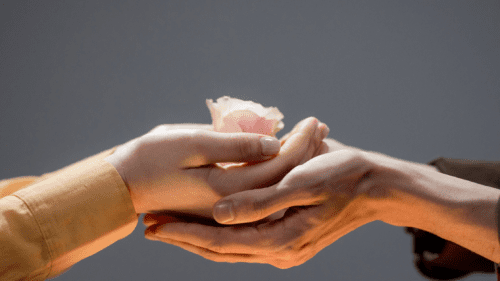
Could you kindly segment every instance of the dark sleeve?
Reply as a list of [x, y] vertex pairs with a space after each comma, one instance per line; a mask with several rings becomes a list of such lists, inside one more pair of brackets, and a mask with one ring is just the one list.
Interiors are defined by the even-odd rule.
[[500, 189], [500, 162], [490, 161], [481, 161], [458, 159], [454, 159], [441, 157], [429, 162], [429, 165], [432, 165], [439, 169], [442, 173], [477, 183], [495, 188]]
[[[429, 165], [433, 165], [442, 173], [463, 179], [483, 185], [495, 188], [500, 189], [500, 161], [497, 162], [493, 161], [480, 161], [459, 159], [455, 159], [440, 157], [428, 163]], [[499, 216], [500, 208], [500, 200], [498, 200], [497, 207], [497, 223], [499, 238], [500, 242], [500, 214]]]

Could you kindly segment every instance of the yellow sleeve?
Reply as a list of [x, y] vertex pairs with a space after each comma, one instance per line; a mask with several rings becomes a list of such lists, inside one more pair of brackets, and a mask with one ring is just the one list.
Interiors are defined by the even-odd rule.
[[114, 151], [113, 149], [88, 158], [57, 171], [40, 177], [24, 177], [0, 182], [0, 280], [42, 280], [57, 276], [79, 261], [99, 251], [130, 234], [137, 224], [137, 217], [127, 188], [115, 168], [103, 159]]

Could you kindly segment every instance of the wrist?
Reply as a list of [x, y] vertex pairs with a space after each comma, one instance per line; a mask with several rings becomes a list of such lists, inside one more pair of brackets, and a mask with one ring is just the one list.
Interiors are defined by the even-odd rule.
[[113, 165], [116, 170], [127, 188], [128, 191], [135, 209], [136, 213], [141, 213], [141, 208], [139, 202], [137, 198], [137, 191], [133, 190], [130, 184], [127, 174], [128, 167], [130, 166], [132, 156], [134, 151], [130, 142], [120, 146], [114, 151], [114, 153], [106, 157], [104, 160]]
[[435, 214], [440, 212], [444, 203], [442, 197], [436, 196], [433, 180], [436, 175], [442, 175], [434, 167], [397, 159], [377, 153], [373, 156], [377, 157], [374, 170], [376, 175], [369, 196], [372, 200], [378, 215], [378, 219], [391, 225], [417, 228], [431, 232], [430, 228], [434, 229], [434, 225], [438, 224]]
[[412, 227], [427, 231], [447, 240], [451, 241], [491, 260], [499, 263], [500, 249], [498, 239], [497, 216], [497, 206], [500, 195], [500, 190], [444, 174], [440, 173], [433, 167], [429, 168], [419, 164], [405, 162], [398, 171], [400, 181], [393, 181], [393, 189], [390, 197], [393, 208], [391, 212], [386, 212], [382, 220], [392, 225]]

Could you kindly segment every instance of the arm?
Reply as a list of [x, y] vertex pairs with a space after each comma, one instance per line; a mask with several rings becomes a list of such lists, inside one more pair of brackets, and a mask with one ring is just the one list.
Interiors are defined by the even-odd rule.
[[[144, 219], [147, 226], [146, 237], [176, 245], [215, 261], [268, 263], [281, 268], [286, 268], [300, 264], [311, 258], [322, 249], [358, 227], [375, 220], [380, 220], [396, 226], [411, 226], [429, 231], [472, 250], [494, 261], [500, 261], [500, 247], [498, 241], [495, 209], [500, 193], [496, 189], [438, 173], [433, 167], [392, 158], [382, 154], [349, 148], [336, 142], [323, 148], [325, 153], [295, 168], [279, 183], [268, 188], [247, 191], [225, 197], [214, 206], [214, 218], [227, 226], [185, 222], [180, 218], [169, 218], [172, 223], [163, 224], [167, 217], [149, 215]], [[282, 219], [269, 222], [259, 220], [276, 211], [285, 208], [290, 208]], [[257, 222], [252, 224], [231, 226], [231, 224]]]
[[41, 280], [59, 275], [75, 263], [89, 256], [131, 233], [135, 227], [137, 219], [128, 191], [114, 167], [102, 159], [111, 154], [114, 150], [109, 150], [58, 171], [38, 178], [30, 177], [30, 181], [26, 180], [3, 181], [2, 193], [8, 189], [12, 192], [0, 199], [0, 261], [0, 280]]
[[405, 221], [399, 222], [396, 216], [387, 216], [386, 222], [394, 225], [409, 226], [427, 231], [447, 240], [451, 241], [484, 257], [495, 262], [500, 262], [500, 253], [498, 235], [498, 205], [500, 194], [500, 190], [491, 187], [438, 172], [421, 169], [413, 169], [408, 176], [413, 185], [404, 185], [400, 187], [400, 192], [395, 193], [395, 200], [403, 207], [407, 207], [411, 212], [412, 218], [405, 218]]
[[[412, 236], [413, 242], [413, 252], [415, 256], [414, 261], [416, 268], [424, 275], [434, 279], [451, 278], [457, 278], [473, 272], [490, 273], [495, 271], [495, 267], [492, 261], [450, 241], [442, 239], [429, 232], [416, 228], [406, 228], [406, 232]], [[441, 173], [489, 187], [500, 189], [500, 162], [468, 160], [453, 159], [440, 157], [428, 163]]]
[[67, 166], [59, 170], [44, 174], [40, 176], [25, 176], [8, 179], [0, 180], [0, 198], [10, 195], [17, 191], [50, 177], [56, 176], [65, 172], [76, 168], [81, 165], [88, 165], [88, 163], [92, 163], [101, 160], [114, 153], [116, 147], [113, 148], [89, 157]]
[[[296, 126], [290, 138], [280, 146], [280, 142], [275, 138], [264, 135], [245, 133], [224, 133], [195, 129], [173, 130], [160, 126], [147, 134], [123, 145], [112, 155], [105, 159], [115, 166], [129, 190], [137, 213], [156, 212], [174, 212], [212, 218], [212, 206], [222, 197], [240, 191], [267, 186], [276, 182], [295, 166], [308, 160], [312, 157], [325, 136], [322, 132], [322, 128], [316, 118], [306, 118]], [[240, 163], [235, 165], [217, 165], [226, 162]]]
[[[293, 166], [310, 158], [323, 138], [318, 128], [316, 119], [310, 117], [298, 127], [296, 133], [281, 148], [278, 140], [262, 140], [265, 136], [253, 134], [227, 134], [212, 132], [204, 126], [159, 126], [150, 132], [119, 147], [92, 157], [40, 178], [27, 178], [3, 181], [1, 190], [5, 195], [0, 201], [0, 260], [8, 262], [0, 262], [0, 280], [43, 280], [60, 274], [79, 261], [101, 250], [131, 233], [137, 222], [138, 213], [148, 210], [182, 211], [186, 214], [205, 215], [220, 196], [236, 192], [230, 188], [246, 189], [265, 184], [282, 174], [286, 174]], [[213, 164], [227, 161], [246, 162], [253, 161], [252, 165], [241, 165], [237, 167], [225, 168]], [[271, 173], [266, 177], [255, 177], [264, 170]], [[236, 179], [248, 179], [236, 186]]]
[[[414, 184], [410, 185], [402, 185], [398, 191], [393, 192], [394, 198], [394, 204], [399, 205], [400, 212], [389, 212], [384, 221], [391, 224], [401, 226], [410, 226], [428, 231], [445, 239], [456, 243], [493, 261], [499, 262], [500, 257], [498, 251], [498, 206], [500, 190], [491, 188], [500, 181], [500, 168], [495, 168], [492, 163], [470, 162], [449, 159], [439, 158], [431, 166], [413, 162], [403, 161], [396, 162], [394, 170], [406, 175], [407, 179]], [[343, 149], [363, 151], [354, 147], [350, 147], [332, 139], [323, 140], [327, 145], [327, 152], [332, 152]], [[383, 165], [379, 159], [372, 160], [380, 164], [382, 169], [389, 171], [394, 169]], [[405, 214], [410, 209], [410, 217], [406, 217], [400, 223], [401, 214]], [[398, 159], [390, 159], [387, 163], [393, 162]], [[381, 159], [387, 157], [380, 155]]]

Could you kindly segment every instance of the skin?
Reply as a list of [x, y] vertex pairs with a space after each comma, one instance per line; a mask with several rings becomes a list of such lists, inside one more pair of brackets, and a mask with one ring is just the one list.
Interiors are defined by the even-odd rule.
[[[276, 139], [264, 135], [245, 133], [224, 133], [214, 132], [210, 125], [185, 124], [181, 125], [161, 125], [144, 135], [128, 142], [121, 146], [105, 160], [113, 164], [129, 189], [136, 213], [172, 212], [203, 217], [212, 218], [212, 206], [221, 198], [239, 191], [263, 187], [276, 183], [294, 167], [312, 158], [325, 137], [326, 127], [315, 118], [311, 117], [305, 119], [296, 126], [287, 140], [281, 143]], [[271, 149], [264, 150], [261, 144], [262, 138], [267, 138], [267, 144], [271, 143]], [[221, 162], [247, 163], [236, 165], [217, 165]]]
[[[145, 232], [146, 238], [175, 245], [214, 261], [223, 262], [238, 262], [267, 263], [279, 268], [288, 268], [302, 264], [336, 240], [357, 228], [372, 221], [379, 220], [395, 226], [406, 226], [425, 230], [453, 242], [496, 262], [500, 262], [500, 249], [498, 238], [495, 207], [500, 196], [500, 190], [467, 181], [440, 173], [432, 167], [394, 158], [381, 154], [347, 146], [329, 138], [319, 149], [320, 155], [293, 169], [278, 183], [266, 188], [244, 191], [222, 198], [214, 207], [214, 217], [220, 224], [202, 222], [175, 216], [149, 214], [143, 220], [148, 227]], [[282, 218], [275, 220], [263, 219], [281, 209], [288, 209]], [[231, 206], [233, 220], [228, 221], [223, 206]]]

